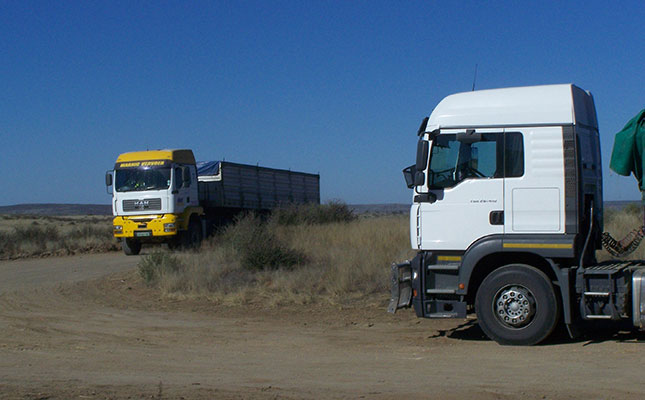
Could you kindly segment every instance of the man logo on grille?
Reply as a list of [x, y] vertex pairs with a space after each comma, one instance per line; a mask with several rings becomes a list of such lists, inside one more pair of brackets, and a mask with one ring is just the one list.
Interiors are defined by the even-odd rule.
[[134, 203], [134, 207], [140, 209], [145, 209], [149, 208], [149, 201], [147, 200], [135, 200]]

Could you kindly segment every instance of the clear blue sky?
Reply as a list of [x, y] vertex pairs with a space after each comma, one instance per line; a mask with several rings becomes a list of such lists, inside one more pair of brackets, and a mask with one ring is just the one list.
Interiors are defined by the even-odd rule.
[[103, 177], [120, 152], [159, 148], [192, 148], [200, 161], [218, 159], [320, 173], [323, 200], [336, 198], [351, 203], [410, 202], [411, 193], [404, 186], [401, 169], [414, 161], [417, 126], [445, 95], [471, 89], [475, 63], [478, 67], [477, 89], [572, 82], [594, 94], [602, 139], [606, 200], [639, 199], [635, 180], [609, 173], [608, 166], [614, 134], [645, 105], [645, 7], [642, 1], [519, 2], [313, 1], [229, 1], [225, 2], [105, 1], [13, 1], [0, 2], [0, 188], [0, 205], [24, 203], [109, 203]]

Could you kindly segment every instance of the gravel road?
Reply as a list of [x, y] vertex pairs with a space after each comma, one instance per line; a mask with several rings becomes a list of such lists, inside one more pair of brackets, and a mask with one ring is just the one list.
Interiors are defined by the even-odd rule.
[[645, 399], [645, 334], [614, 331], [599, 332], [578, 341], [556, 338], [545, 345], [532, 347], [504, 347], [485, 339], [473, 320], [418, 320], [410, 310], [392, 316], [376, 305], [361, 309], [326, 306], [293, 306], [277, 309], [215, 306], [205, 301], [162, 299], [152, 290], [142, 285], [135, 272], [138, 257], [110, 254], [0, 262], [0, 399], [132, 398], [317, 399], [354, 398], [381, 399], [421, 398], [436, 399], [547, 399]]

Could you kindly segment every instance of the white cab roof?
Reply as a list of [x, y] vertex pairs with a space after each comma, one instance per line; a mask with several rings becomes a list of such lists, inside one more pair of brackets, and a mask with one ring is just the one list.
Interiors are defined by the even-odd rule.
[[576, 86], [571, 84], [550, 85], [508, 88], [474, 91], [454, 94], [446, 97], [437, 105], [430, 116], [427, 127], [425, 132], [430, 132], [440, 128], [492, 127], [532, 125], [560, 125], [581, 124], [597, 129], [597, 120], [592, 95]]

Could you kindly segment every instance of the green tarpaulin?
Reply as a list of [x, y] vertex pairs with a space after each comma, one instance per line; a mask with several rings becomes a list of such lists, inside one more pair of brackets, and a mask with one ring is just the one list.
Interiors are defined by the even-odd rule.
[[638, 181], [640, 191], [645, 193], [645, 188], [643, 180], [643, 173], [645, 165], [644, 152], [645, 154], [645, 108], [631, 120], [630, 120], [620, 132], [616, 134], [610, 162], [610, 168], [620, 175], [629, 176], [632, 172]]

